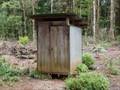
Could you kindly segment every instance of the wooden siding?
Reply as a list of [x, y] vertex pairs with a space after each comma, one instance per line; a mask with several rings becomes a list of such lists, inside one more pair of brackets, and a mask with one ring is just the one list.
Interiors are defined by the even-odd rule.
[[75, 68], [76, 70], [77, 65], [81, 63], [81, 58], [82, 60], [81, 56], [82, 58], [82, 33], [80, 28], [75, 26], [70, 26], [70, 73], [73, 74], [75, 73]]
[[[39, 22], [38, 25], [38, 62], [37, 67], [39, 71], [47, 73], [53, 73], [68, 74], [70, 70], [70, 66], [69, 51], [69, 31], [67, 27], [68, 26], [57, 26], [60, 25], [58, 21], [57, 23], [54, 22], [54, 23], [50, 24], [52, 23], [46, 22]], [[54, 25], [54, 24], [55, 23], [55, 26]]]
[[38, 23], [38, 58], [37, 69], [42, 72], [45, 71], [43, 72], [47, 72], [51, 70], [50, 66], [49, 62], [50, 64], [50, 56], [49, 52], [50, 54], [49, 49], [49, 27], [48, 23]]

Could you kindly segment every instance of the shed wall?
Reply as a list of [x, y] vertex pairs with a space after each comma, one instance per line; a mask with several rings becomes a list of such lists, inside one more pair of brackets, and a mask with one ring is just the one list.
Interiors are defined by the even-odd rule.
[[71, 74], [75, 73], [76, 66], [81, 63], [82, 55], [82, 32], [80, 28], [75, 26], [70, 26], [70, 70]]
[[46, 22], [42, 23], [38, 22], [38, 31], [37, 32], [38, 36], [37, 40], [38, 38], [37, 42], [38, 42], [37, 46], [38, 44], [37, 49], [38, 47], [38, 51], [37, 55], [38, 53], [37, 58], [37, 69], [41, 72], [47, 72], [51, 71], [51, 66], [49, 65], [51, 65], [49, 48], [49, 42], [50, 44], [49, 39], [50, 35], [49, 34], [49, 26], [48, 22]]
[[57, 22], [53, 21], [55, 22], [39, 22], [38, 25], [38, 32], [37, 30], [38, 36], [38, 58], [37, 69], [41, 72], [49, 73], [53, 73], [68, 74], [70, 71], [70, 66], [69, 49], [69, 30], [68, 30], [69, 28], [61, 23], [62, 22]]

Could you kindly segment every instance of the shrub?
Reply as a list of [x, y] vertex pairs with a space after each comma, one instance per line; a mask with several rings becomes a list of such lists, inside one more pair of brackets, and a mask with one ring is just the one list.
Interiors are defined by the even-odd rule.
[[19, 37], [19, 43], [23, 45], [24, 45], [28, 44], [29, 40], [28, 36], [24, 36], [22, 37], [23, 36]]
[[88, 71], [88, 67], [84, 64], [79, 64], [77, 67], [77, 72], [79, 73], [83, 72], [87, 72]]
[[8, 75], [5, 75], [2, 79], [3, 81], [8, 82], [8, 81], [11, 82], [15, 82], [19, 81], [19, 77], [18, 76], [14, 76], [12, 77]]
[[65, 80], [65, 83], [67, 87], [66, 86], [67, 90], [78, 90], [79, 88], [78, 84], [80, 83], [78, 83], [76, 78], [69, 78]]
[[110, 73], [113, 75], [120, 75], [120, 70], [119, 69], [115, 67], [111, 67], [110, 69]]
[[67, 90], [108, 90], [109, 88], [109, 82], [108, 78], [102, 75], [102, 74], [90, 72], [88, 73], [81, 73], [80, 76], [79, 76], [75, 78], [69, 78], [66, 80], [65, 81]]
[[14, 69], [10, 64], [6, 62], [4, 58], [0, 57], [0, 77], [1, 81], [8, 82], [15, 82], [19, 80], [19, 76], [21, 75], [21, 71], [17, 68]]
[[82, 58], [82, 63], [86, 65], [87, 65], [88, 68], [90, 68], [90, 66], [94, 64], [94, 60], [92, 55], [88, 53], [85, 53]]
[[[113, 60], [109, 60], [109, 62], [107, 63], [107, 67], [110, 72], [110, 74], [112, 74], [112, 75], [120, 75], [120, 70], [119, 70], [119, 66], [118, 65], [119, 65], [119, 62], [117, 62], [117, 64], [116, 63], [115, 61], [117, 61], [117, 60], [114, 60], [114, 63]], [[118, 65], [117, 64], [118, 64]]]
[[38, 79], [46, 79], [51, 78], [49, 76], [41, 73], [37, 71], [34, 71], [34, 70], [30, 72], [29, 75], [31, 78]]
[[94, 52], [98, 52], [102, 53], [106, 52], [106, 49], [105, 48], [101, 46], [96, 46], [98, 47], [94, 47], [96, 48], [92, 51]]

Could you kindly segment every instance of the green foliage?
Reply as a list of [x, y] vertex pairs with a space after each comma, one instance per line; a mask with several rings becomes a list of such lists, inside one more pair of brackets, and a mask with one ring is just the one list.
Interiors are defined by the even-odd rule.
[[120, 69], [119, 69], [115, 67], [110, 67], [112, 68], [109, 68], [111, 74], [114, 75], [120, 75]]
[[16, 10], [20, 9], [20, 2], [17, 0], [8, 0], [10, 1], [3, 2], [1, 6], [2, 10], [3, 8], [4, 10], [9, 8], [11, 10], [15, 10], [16, 8]]
[[17, 39], [19, 35], [19, 31], [20, 32], [22, 28], [21, 27], [22, 22], [21, 21], [21, 16], [13, 15], [8, 16], [5, 14], [0, 14], [0, 18], [3, 18], [1, 19], [0, 20], [0, 30], [1, 28], [0, 33], [0, 37], [10, 38], [14, 38], [12, 39], [16, 38]]
[[[92, 5], [92, 0], [75, 0], [73, 3], [72, 1], [68, 2], [68, 0], [53, 0], [53, 13], [75, 13], [81, 16], [81, 17], [85, 17], [83, 18], [87, 19], [91, 13], [90, 8], [91, 3]], [[50, 12], [51, 8], [51, 1], [49, 0], [42, 0], [38, 1], [38, 7], [36, 7], [36, 8], [37, 13], [41, 13], [39, 14], [44, 13], [52, 13]], [[71, 4], [73, 5], [68, 5]]]
[[18, 35], [22, 28], [21, 29], [22, 24], [22, 20], [21, 15], [15, 13], [18, 11], [19, 13], [20, 9], [20, 4], [18, 0], [6, 0], [8, 1], [3, 1], [0, 5], [1, 6], [0, 9], [0, 37], [4, 39], [16, 39], [20, 36]]
[[92, 55], [89, 53], [85, 53], [82, 58], [82, 63], [86, 65], [87, 65], [88, 68], [90, 68], [92, 64], [93, 65], [94, 64], [94, 60]]
[[120, 35], [118, 37], [117, 35], [117, 40], [120, 44]]
[[19, 43], [23, 45], [24, 45], [28, 44], [29, 40], [28, 36], [24, 36], [22, 37], [23, 36], [19, 37]]
[[86, 18], [89, 17], [90, 13], [91, 15], [90, 5], [92, 4], [92, 0], [76, 0], [76, 5], [79, 7], [80, 5], [80, 8], [77, 9], [81, 9], [79, 11], [81, 10], [82, 11], [78, 13], [81, 15], [81, 16]]
[[105, 48], [106, 49], [109, 47], [111, 47], [111, 43], [106, 41], [102, 42], [101, 41], [101, 46]]
[[12, 77], [8, 75], [6, 75], [1, 79], [5, 82], [9, 82], [7, 81], [11, 82], [15, 82], [19, 81], [20, 78], [17, 76], [12, 76]]
[[102, 74], [90, 72], [88, 73], [81, 73], [80, 76], [79, 76], [75, 78], [69, 78], [65, 80], [66, 86], [67, 86], [67, 90], [109, 90], [109, 82], [108, 78], [102, 75]]
[[102, 53], [106, 52], [106, 49], [104, 49], [108, 47], [107, 46], [106, 44], [102, 45], [98, 45], [94, 48], [93, 52], [98, 52]]
[[83, 72], [87, 72], [88, 71], [88, 67], [84, 64], [79, 64], [77, 67], [77, 72], [79, 73]]
[[49, 76], [41, 73], [37, 71], [34, 71], [34, 70], [30, 72], [29, 75], [31, 78], [38, 79], [46, 79], [51, 78]]
[[[78, 90], [79, 86], [78, 87], [78, 82], [76, 78], [69, 78], [65, 80], [65, 82], [67, 90]], [[81, 90], [80, 88], [79, 90]]]
[[19, 77], [21, 74], [20, 70], [17, 68], [14, 69], [10, 64], [6, 63], [6, 62], [4, 58], [0, 57], [0, 79], [4, 82], [15, 82], [19, 80]]
[[[7, 40], [12, 39], [17, 39], [20, 37], [18, 36], [27, 35], [32, 39], [32, 37], [31, 37], [33, 32], [32, 31], [32, 25], [31, 25], [32, 23], [29, 17], [30, 16], [32, 15], [32, 4], [31, 6], [32, 2], [31, 4], [32, 1], [28, 0], [25, 0], [23, 4], [21, 1], [22, 0], [2, 0], [2, 3], [0, 0], [0, 38], [3, 39]], [[23, 13], [25, 13], [25, 16], [23, 16]]]
[[100, 0], [100, 8], [101, 12], [99, 24], [101, 28], [104, 28], [109, 27], [110, 23], [110, 20], [108, 19], [109, 15], [110, 14], [108, 14], [110, 10], [109, 9], [110, 5], [110, 1], [108, 0]]
[[37, 13], [40, 14], [46, 13], [50, 13], [50, 0], [41, 0], [38, 2], [38, 6], [35, 8]]
[[116, 65], [115, 61], [116, 61], [115, 59], [113, 63], [113, 60], [110, 60], [107, 65], [108, 68], [110, 72], [110, 74], [115, 75], [120, 75], [120, 70], [118, 66], [117, 68], [117, 64], [119, 64], [119, 61]]

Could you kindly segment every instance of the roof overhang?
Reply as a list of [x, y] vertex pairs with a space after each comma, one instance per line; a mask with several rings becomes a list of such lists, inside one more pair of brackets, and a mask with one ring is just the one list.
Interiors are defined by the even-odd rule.
[[46, 21], [64, 21], [68, 19], [70, 21], [70, 25], [71, 24], [81, 27], [79, 26], [86, 26], [87, 24], [83, 19], [82, 21], [82, 17], [81, 19], [78, 15], [69, 13], [69, 14], [62, 13], [59, 13], [55, 14], [43, 14], [35, 15], [31, 16], [31, 18], [36, 20], [37, 21], [43, 22]]

